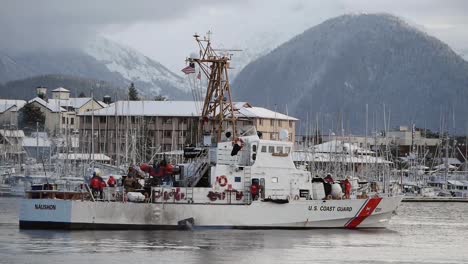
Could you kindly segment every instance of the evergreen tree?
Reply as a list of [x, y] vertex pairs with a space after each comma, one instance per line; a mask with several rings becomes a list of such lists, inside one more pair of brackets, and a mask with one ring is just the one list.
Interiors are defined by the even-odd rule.
[[84, 94], [86, 93], [82, 92], [78, 95], [79, 98], [83, 98], [87, 96]]
[[35, 106], [31, 104], [27, 104], [20, 110], [19, 119], [19, 127], [26, 131], [27, 132], [35, 131], [37, 127], [37, 123], [38, 124], [40, 129], [44, 127], [45, 119], [45, 115], [41, 112], [39, 107], [35, 107]]
[[137, 89], [135, 87], [133, 82], [132, 82], [129, 88], [128, 93], [128, 97], [130, 101], [136, 101], [140, 100]]

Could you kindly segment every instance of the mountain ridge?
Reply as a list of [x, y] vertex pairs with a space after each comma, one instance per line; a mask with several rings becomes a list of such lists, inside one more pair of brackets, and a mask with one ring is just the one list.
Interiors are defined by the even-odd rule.
[[6, 54], [0, 52], [0, 83], [4, 84], [11, 81], [46, 75], [61, 75], [79, 78], [87, 78], [91, 81], [103, 81], [121, 88], [128, 87], [132, 81], [144, 97], [150, 97], [161, 95], [174, 99], [185, 99], [190, 97], [190, 91], [184, 79], [169, 70], [161, 64], [128, 47], [116, 43], [102, 37], [89, 41], [83, 48], [68, 48], [52, 50], [45, 50]]
[[[372, 113], [382, 113], [384, 106], [391, 111], [391, 126], [416, 122], [434, 129], [439, 127], [441, 115], [449, 110], [460, 118], [468, 109], [461, 98], [468, 98], [468, 63], [459, 56], [445, 43], [411, 26], [401, 19], [388, 14], [362, 14], [360, 15], [345, 15], [328, 20], [303, 32], [245, 67], [237, 76], [233, 84], [238, 100], [246, 100], [258, 105], [286, 105], [290, 112], [304, 121], [317, 114], [322, 115], [322, 130], [338, 131], [340, 126], [352, 133], [362, 133], [365, 125], [366, 104]], [[382, 118], [375, 117], [374, 129], [384, 128]], [[468, 121], [463, 116], [460, 120], [464, 126]]]

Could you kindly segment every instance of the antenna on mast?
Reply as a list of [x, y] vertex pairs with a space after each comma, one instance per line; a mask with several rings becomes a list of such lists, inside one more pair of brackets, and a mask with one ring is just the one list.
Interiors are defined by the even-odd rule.
[[228, 72], [231, 58], [231, 54], [225, 55], [218, 54], [211, 46], [211, 40], [212, 32], [208, 31], [206, 35], [202, 39], [196, 32], [193, 36], [199, 47], [199, 57], [185, 59], [189, 64], [196, 63], [208, 80], [208, 84], [202, 112], [200, 119], [199, 131], [205, 136], [215, 137], [217, 143], [221, 140], [222, 132], [230, 130], [233, 136], [237, 136], [236, 116], [234, 110]]

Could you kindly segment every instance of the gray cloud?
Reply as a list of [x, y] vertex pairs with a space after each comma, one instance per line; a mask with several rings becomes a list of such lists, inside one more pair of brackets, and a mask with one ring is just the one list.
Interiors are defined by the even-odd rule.
[[382, 12], [394, 14], [403, 18], [412, 24], [443, 40], [456, 49], [468, 49], [468, 33], [465, 29], [468, 25], [468, 1], [462, 0], [326, 0], [224, 0], [143, 0], [135, 1], [113, 0], [85, 0], [75, 1], [53, 0], [32, 1], [28, 0], [2, 0], [0, 8], [0, 49], [28, 50], [33, 49], [75, 47], [97, 34], [103, 34], [137, 49], [176, 70], [187, 54], [191, 52], [194, 46], [190, 37], [192, 33], [212, 30], [219, 46], [258, 50], [265, 46], [274, 46], [329, 18], [343, 14], [365, 12], [369, 13]]
[[[214, 31], [214, 37], [217, 45], [229, 48], [249, 49], [254, 52], [259, 51], [263, 48], [271, 48], [285, 41], [309, 28], [330, 18], [348, 13], [388, 13], [401, 17], [410, 23], [447, 43], [457, 50], [468, 47], [468, 32], [464, 29], [468, 28], [468, 1], [460, 0], [350, 0], [252, 0], [240, 2], [235, 1], [230, 5], [210, 7], [200, 11], [183, 14], [179, 18], [165, 21], [137, 23], [123, 30], [116, 30], [109, 34], [113, 39], [133, 47], [168, 66], [174, 71], [178, 70], [186, 55], [190, 53], [194, 47], [190, 37], [193, 32], [203, 33], [209, 30]], [[163, 35], [165, 42], [160, 41]]]
[[164, 1], [146, 0], [135, 1], [115, 0], [84, 0], [74, 1], [52, 0], [35, 1], [25, 0], [5, 0], [1, 2], [0, 15], [0, 35], [2, 39], [0, 43], [0, 48], [10, 50], [23, 50], [43, 48], [53, 48], [74, 47], [79, 45], [88, 38], [109, 28], [116, 29], [121, 29], [136, 23], [143, 23], [176, 19], [186, 15], [201, 6], [212, 5], [228, 4], [228, 1], [202, 0], [195, 1], [191, 0]]

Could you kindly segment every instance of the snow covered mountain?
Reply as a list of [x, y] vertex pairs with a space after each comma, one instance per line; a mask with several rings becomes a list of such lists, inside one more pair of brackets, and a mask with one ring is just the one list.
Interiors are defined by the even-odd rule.
[[117, 73], [127, 80], [135, 83], [146, 93], [151, 94], [174, 95], [189, 92], [189, 88], [184, 79], [180, 76], [175, 74], [159, 63], [128, 47], [116, 43], [107, 39], [100, 37], [90, 42], [84, 47], [83, 51], [88, 55], [105, 65], [110, 72]]
[[409, 25], [404, 21], [394, 16], [382, 14], [364, 14], [362, 15], [346, 15], [331, 19], [311, 28], [246, 66], [238, 75], [234, 82], [236, 100], [246, 101], [271, 108], [288, 109], [289, 113], [304, 121], [317, 114], [323, 131], [341, 131], [341, 127], [353, 133], [363, 133], [366, 122], [366, 104], [369, 110], [369, 129], [379, 130], [383, 128], [383, 108], [391, 112], [391, 126], [415, 123], [420, 126], [435, 129], [440, 127], [441, 115], [452, 113], [461, 129], [468, 123], [466, 98], [468, 98], [468, 63], [459, 56], [446, 44]]
[[100, 37], [91, 41], [82, 48], [41, 51], [35, 51], [7, 54], [0, 54], [0, 83], [4, 83], [31, 77], [47, 75], [62, 75], [99, 81], [104, 81], [116, 87], [127, 88], [132, 81], [144, 98], [152, 98], [156, 95], [162, 95], [174, 99], [186, 99], [191, 97], [189, 87], [181, 76], [175, 74], [159, 63], [130, 48], [121, 45], [104, 38]]

